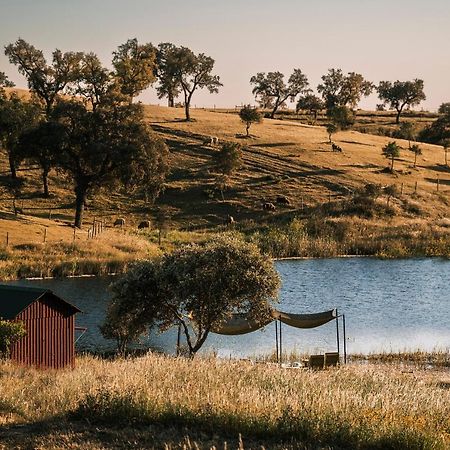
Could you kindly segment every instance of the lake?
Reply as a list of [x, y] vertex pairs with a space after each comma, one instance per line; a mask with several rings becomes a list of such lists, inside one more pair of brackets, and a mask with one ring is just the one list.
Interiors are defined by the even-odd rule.
[[[349, 353], [365, 353], [385, 351], [422, 350], [426, 351], [450, 349], [450, 260], [437, 258], [394, 260], [383, 260], [372, 258], [338, 258], [333, 259], [285, 260], [274, 263], [282, 278], [279, 309], [286, 312], [299, 313], [313, 313], [335, 308], [346, 316], [347, 345]], [[77, 278], [42, 280], [24, 280], [11, 282], [15, 284], [49, 288], [84, 312], [77, 315], [77, 326], [87, 327], [88, 331], [77, 341], [77, 348], [102, 351], [114, 349], [114, 342], [103, 339], [98, 330], [98, 325], [102, 323], [110, 294], [108, 286], [114, 277]], [[244, 357], [272, 353], [275, 348], [275, 326], [273, 322], [262, 330], [250, 334], [230, 337], [211, 334], [204, 346], [204, 352], [214, 352], [223, 357]], [[295, 329], [283, 325], [283, 350], [305, 353], [332, 351], [336, 350], [336, 325], [333, 321], [317, 329]], [[153, 332], [140, 345], [153, 347], [172, 353], [176, 343], [176, 330], [170, 330], [163, 334]]]

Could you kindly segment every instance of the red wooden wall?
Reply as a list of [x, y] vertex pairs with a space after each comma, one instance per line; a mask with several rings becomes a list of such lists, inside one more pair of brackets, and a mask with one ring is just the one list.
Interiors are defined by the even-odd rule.
[[27, 332], [26, 336], [14, 345], [11, 350], [11, 359], [21, 364], [34, 366], [40, 368], [55, 368], [74, 367], [75, 357], [74, 339], [75, 335], [75, 315], [66, 305], [61, 303], [53, 294], [48, 293], [30, 305], [14, 319], [23, 322]]

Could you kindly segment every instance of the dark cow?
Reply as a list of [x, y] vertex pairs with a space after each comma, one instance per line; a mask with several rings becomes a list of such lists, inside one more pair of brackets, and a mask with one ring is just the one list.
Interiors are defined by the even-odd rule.
[[279, 195], [278, 197], [277, 195], [276, 201], [277, 203], [286, 205], [290, 205], [290, 199], [287, 197], [283, 195]]
[[332, 143], [332, 151], [335, 152], [341, 152], [343, 151], [342, 148], [333, 142]]
[[148, 220], [143, 220], [145, 221], [141, 221], [138, 226], [138, 229], [150, 228], [150, 221]]

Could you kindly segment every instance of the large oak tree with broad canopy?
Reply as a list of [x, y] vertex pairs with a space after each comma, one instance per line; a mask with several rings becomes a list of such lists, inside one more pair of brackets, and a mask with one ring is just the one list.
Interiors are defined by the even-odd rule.
[[135, 338], [138, 331], [143, 331], [142, 325], [143, 317], [148, 325], [155, 325], [162, 331], [174, 326], [180, 326], [186, 339], [188, 352], [192, 356], [199, 351], [211, 331], [225, 322], [234, 313], [244, 313], [251, 320], [262, 323], [271, 315], [272, 307], [277, 298], [280, 280], [270, 258], [261, 254], [255, 245], [242, 241], [233, 235], [224, 235], [205, 243], [186, 246], [164, 256], [158, 261], [144, 261], [139, 263], [114, 285], [113, 311], [123, 309], [121, 305], [126, 306], [127, 314], [119, 318], [111, 313], [104, 329], [108, 332], [114, 328], [114, 320], [118, 321], [120, 336], [107, 333], [108, 337], [124, 339], [123, 326], [124, 317], [128, 318], [130, 335]]
[[94, 110], [88, 108], [81, 101], [62, 101], [52, 111], [52, 120], [61, 126], [59, 149], [56, 164], [73, 178], [76, 200], [75, 227], [82, 227], [84, 207], [87, 195], [98, 187], [122, 184], [129, 186], [146, 185], [156, 195], [161, 188], [167, 168], [167, 148], [163, 141], [152, 135], [144, 121], [143, 109], [140, 105], [113, 103], [101, 104]]

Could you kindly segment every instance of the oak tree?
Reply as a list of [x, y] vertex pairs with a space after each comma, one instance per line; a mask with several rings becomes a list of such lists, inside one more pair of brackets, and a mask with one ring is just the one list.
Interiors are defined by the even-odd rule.
[[406, 106], [411, 107], [420, 104], [420, 102], [426, 99], [426, 96], [424, 92], [424, 82], [420, 79], [415, 79], [412, 81], [405, 81], [403, 82], [398, 80], [394, 82], [386, 81], [381, 81], [379, 84], [377, 89], [379, 98], [384, 104], [388, 104], [391, 109], [397, 110], [396, 121], [397, 125], [400, 120], [400, 116], [403, 110]]
[[5, 55], [8, 56], [10, 62], [18, 67], [18, 71], [26, 77], [30, 91], [44, 104], [45, 112], [48, 117], [52, 108], [59, 96], [71, 82], [75, 81], [78, 76], [78, 67], [83, 54], [79, 53], [69, 52], [64, 53], [57, 49], [52, 54], [52, 63], [48, 64], [42, 52], [22, 39], [18, 39], [15, 43], [11, 43], [5, 47]]
[[369, 81], [365, 80], [362, 75], [354, 72], [349, 72], [346, 76], [341, 69], [329, 69], [328, 73], [322, 76], [322, 83], [318, 85], [317, 90], [322, 96], [327, 110], [339, 107], [347, 106], [352, 109], [355, 109], [362, 96], [368, 96], [374, 90], [374, 85]]
[[196, 55], [191, 49], [184, 47], [177, 47], [171, 50], [171, 62], [174, 68], [174, 79], [180, 87], [184, 97], [184, 102], [186, 121], [191, 121], [190, 110], [191, 101], [194, 93], [197, 89], [206, 89], [211, 93], [217, 93], [222, 84], [218, 75], [212, 75], [215, 61], [210, 57], [202, 53]]
[[313, 91], [308, 91], [304, 95], [299, 97], [296, 107], [296, 112], [303, 111], [307, 111], [313, 118], [313, 124], [316, 122], [318, 113], [322, 110], [325, 106], [324, 102], [317, 96], [311, 93]]
[[130, 103], [140, 93], [148, 87], [155, 81], [156, 63], [156, 49], [151, 43], [139, 44], [138, 40], [135, 38], [129, 40], [120, 46], [113, 54], [112, 64], [114, 69], [114, 75], [120, 87], [121, 93], [127, 97]]
[[294, 69], [288, 80], [287, 85], [284, 80], [284, 75], [280, 72], [267, 72], [269, 73], [260, 72], [250, 78], [250, 84], [254, 86], [252, 92], [255, 96], [257, 100], [265, 99], [269, 98], [272, 99], [273, 108], [270, 114], [270, 118], [274, 118], [275, 114], [278, 110], [288, 99], [293, 103], [298, 95], [306, 90], [309, 84], [306, 75], [304, 75], [300, 69]]
[[393, 172], [394, 168], [394, 162], [396, 157], [397, 159], [400, 155], [400, 148], [396, 142], [392, 141], [385, 145], [382, 150], [382, 154], [387, 158], [391, 159], [391, 164], [390, 171]]
[[177, 68], [175, 55], [177, 50], [176, 46], [170, 43], [160, 43], [157, 48], [156, 59], [157, 63], [156, 74], [158, 81], [157, 92], [158, 98], [162, 99], [162, 98], [167, 97], [169, 107], [174, 107], [175, 99], [181, 94], [181, 86], [176, 76]]
[[258, 112], [256, 108], [254, 108], [249, 105], [246, 105], [240, 110], [239, 115], [241, 121], [245, 123], [246, 127], [246, 135], [248, 138], [249, 134], [249, 130], [252, 123], [259, 123], [262, 121], [262, 117], [260, 113]]

